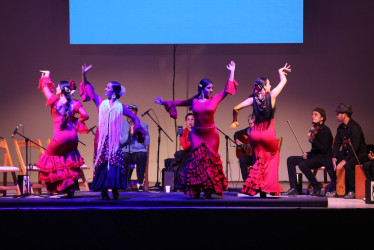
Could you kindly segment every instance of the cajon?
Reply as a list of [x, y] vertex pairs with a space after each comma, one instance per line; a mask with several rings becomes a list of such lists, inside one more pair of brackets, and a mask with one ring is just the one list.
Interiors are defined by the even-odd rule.
[[337, 169], [336, 172], [337, 177], [336, 184], [336, 191], [338, 196], [344, 196], [346, 192], [345, 177], [345, 170], [343, 166], [341, 169]]
[[366, 177], [363, 171], [362, 166], [363, 165], [356, 165], [355, 168], [355, 198], [360, 199], [365, 198], [365, 185]]

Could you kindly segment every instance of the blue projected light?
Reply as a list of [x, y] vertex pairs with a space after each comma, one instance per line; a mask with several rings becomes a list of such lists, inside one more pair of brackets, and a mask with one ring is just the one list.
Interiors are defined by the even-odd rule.
[[303, 0], [233, 0], [229, 2], [224, 0], [118, 0], [70, 0], [70, 44], [232, 44], [255, 43], [303, 43]]

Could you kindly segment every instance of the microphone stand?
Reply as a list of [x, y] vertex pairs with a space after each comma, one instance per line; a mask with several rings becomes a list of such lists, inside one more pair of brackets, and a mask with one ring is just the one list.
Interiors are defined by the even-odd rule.
[[222, 133], [225, 137], [226, 143], [226, 178], [228, 178], [228, 140], [232, 141], [235, 145], [235, 141], [234, 141], [226, 134], [217, 127], [217, 130]]
[[155, 186], [155, 188], [160, 189], [159, 176], [159, 161], [160, 145], [161, 135], [161, 131], [166, 135], [171, 142], [173, 142], [173, 141], [170, 137], [154, 119], [149, 113], [150, 112], [146, 112], [146, 113], [152, 120], [157, 126], [158, 128], [158, 143], [157, 160], [157, 180]]
[[24, 138], [25, 140], [25, 144], [26, 154], [25, 159], [26, 157], [26, 178], [27, 182], [26, 187], [26, 193], [24, 193], [20, 196], [22, 197], [26, 197], [31, 195], [30, 190], [30, 185], [29, 168], [30, 168], [28, 160], [28, 148], [30, 144], [31, 143], [32, 143], [38, 147], [44, 149], [45, 151], [45, 148], [40, 145], [27, 137], [19, 133], [17, 132], [19, 131], [15, 131], [14, 135], [15, 134], [17, 134]]

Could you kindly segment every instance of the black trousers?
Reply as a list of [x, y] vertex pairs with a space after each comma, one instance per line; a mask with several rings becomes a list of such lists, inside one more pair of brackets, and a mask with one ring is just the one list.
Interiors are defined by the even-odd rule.
[[128, 180], [130, 180], [132, 174], [133, 168], [129, 169], [129, 164], [136, 164], [136, 171], [138, 184], [143, 185], [144, 177], [147, 161], [148, 152], [137, 152], [131, 153], [125, 152], [124, 155], [124, 160], [125, 158], [124, 164], [126, 172], [126, 176], [128, 177]]
[[312, 157], [308, 159], [303, 159], [302, 156], [290, 156], [287, 160], [287, 164], [288, 172], [290, 187], [296, 189], [297, 187], [296, 170], [296, 166], [299, 166], [300, 171], [304, 174], [312, 186], [317, 186], [318, 182], [316, 178], [313, 174], [311, 169], [316, 169], [322, 166], [324, 166], [330, 178], [331, 182], [329, 190], [327, 190], [331, 192], [336, 190], [336, 174], [334, 170], [333, 171], [332, 159], [331, 157], [317, 156]]
[[245, 181], [247, 178], [249, 173], [248, 171], [248, 167], [253, 165], [253, 161], [252, 156], [241, 155], [239, 158], [239, 163], [243, 180]]
[[[353, 157], [349, 160], [345, 162], [347, 163], [343, 166], [345, 169], [345, 173], [347, 188], [345, 189], [349, 192], [355, 192], [355, 166], [359, 164], [358, 163], [355, 157]], [[359, 155], [357, 156], [361, 164], [366, 163], [369, 159], [367, 155]], [[340, 155], [337, 160], [337, 164], [343, 160], [343, 156], [341, 155]]]

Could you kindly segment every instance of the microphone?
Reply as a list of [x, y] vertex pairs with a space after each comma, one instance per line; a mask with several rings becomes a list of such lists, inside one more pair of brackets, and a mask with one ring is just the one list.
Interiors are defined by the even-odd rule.
[[11, 136], [13, 139], [15, 134], [16, 134], [19, 127], [23, 127], [22, 124], [18, 124], [15, 129], [11, 135]]
[[90, 132], [94, 134], [95, 136], [95, 133], [93, 131], [96, 126], [94, 126], [87, 131]]
[[190, 121], [189, 126], [191, 126], [192, 128], [193, 125]]
[[152, 107], [151, 109], [150, 109], [149, 109], [142, 114], [141, 115], [142, 117], [147, 114], [150, 110], [152, 110]]

